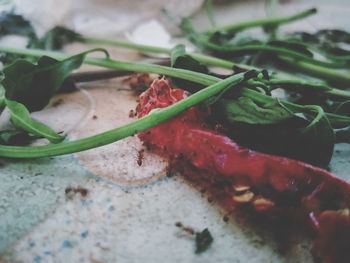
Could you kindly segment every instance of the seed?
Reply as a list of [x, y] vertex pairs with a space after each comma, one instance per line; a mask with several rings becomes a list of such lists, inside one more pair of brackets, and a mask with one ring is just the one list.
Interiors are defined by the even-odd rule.
[[273, 206], [274, 206], [274, 202], [271, 201], [271, 200], [261, 197], [259, 198], [258, 198], [253, 201], [253, 205], [254, 205], [256, 210], [264, 210], [269, 208]]
[[236, 192], [243, 192], [249, 190], [250, 188], [249, 186], [241, 185], [237, 185], [233, 186], [233, 187]]
[[249, 202], [253, 199], [254, 195], [255, 194], [249, 191], [248, 191], [244, 192], [244, 193], [240, 195], [236, 195], [231, 198], [236, 202], [241, 203], [245, 203]]
[[340, 212], [341, 215], [348, 216], [350, 215], [350, 212], [348, 208], [344, 208], [346, 209], [342, 209], [337, 212]]

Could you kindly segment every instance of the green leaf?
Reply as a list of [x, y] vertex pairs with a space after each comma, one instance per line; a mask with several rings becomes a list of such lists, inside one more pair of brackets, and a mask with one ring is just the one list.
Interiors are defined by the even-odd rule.
[[[175, 68], [185, 69], [190, 70], [201, 73], [208, 74], [209, 74], [209, 71], [207, 67], [196, 60], [186, 53], [184, 45], [178, 45], [172, 49], [171, 56], [171, 66]], [[172, 78], [174, 84], [189, 91], [193, 93], [203, 88], [203, 85], [195, 83], [185, 80], [177, 78]]]
[[29, 21], [25, 20], [22, 16], [13, 14], [11, 13], [2, 13], [0, 17], [0, 37], [7, 35], [13, 34], [17, 35], [28, 36], [34, 34], [34, 30]]
[[350, 144], [350, 126], [346, 127], [347, 128], [337, 130], [335, 136], [336, 134], [336, 143], [346, 143]]
[[52, 96], [58, 92], [63, 82], [72, 71], [80, 67], [84, 60], [85, 56], [89, 53], [96, 51], [101, 51], [108, 55], [107, 51], [103, 49], [94, 49], [70, 57], [61, 61], [59, 61], [47, 56], [43, 56], [38, 60], [37, 64], [34, 64], [25, 60], [18, 60], [8, 66], [3, 70], [5, 77], [2, 83], [6, 91], [5, 95], [7, 99], [17, 101], [23, 104], [31, 111], [35, 111], [40, 110], [47, 105]]
[[31, 117], [29, 112], [24, 105], [15, 101], [5, 100], [7, 106], [10, 111], [11, 115], [11, 120], [14, 126], [24, 130], [31, 134], [38, 136], [43, 137], [47, 139], [53, 143], [57, 143], [61, 142], [64, 138], [56, 133], [56, 132], [46, 125], [40, 122], [35, 120]]
[[33, 48], [51, 50], [60, 50], [67, 44], [82, 40], [81, 39], [81, 35], [72, 30], [65, 28], [61, 26], [56, 26], [49, 31], [41, 38], [40, 39], [36, 38], [32, 38], [29, 40], [28, 47]]
[[29, 143], [33, 140], [37, 138], [37, 137], [29, 135], [27, 132], [19, 129], [7, 129], [9, 130], [4, 130], [0, 131], [0, 144], [3, 145], [14, 145], [18, 146], [21, 145], [25, 145]]
[[214, 108], [216, 116], [224, 122], [228, 128], [228, 135], [242, 145], [255, 150], [271, 154], [280, 155], [295, 159], [301, 160], [319, 166], [326, 167], [332, 157], [335, 140], [334, 132], [330, 124], [321, 107], [313, 106], [305, 106], [304, 112], [296, 112], [280, 104], [277, 100], [271, 104], [258, 105], [247, 98], [242, 97], [237, 100], [221, 100], [218, 108]]
[[343, 115], [350, 116], [350, 100], [348, 100], [343, 102], [335, 109], [334, 113]]
[[224, 99], [219, 102], [228, 121], [237, 122], [241, 122], [251, 124], [270, 124], [277, 123], [284, 120], [291, 118], [293, 115], [293, 113], [289, 111], [284, 107], [280, 105], [277, 99], [273, 104], [258, 105], [250, 99], [245, 97], [241, 97], [236, 100], [226, 100]]
[[303, 154], [309, 154], [307, 153], [312, 152], [311, 160], [313, 160], [312, 162], [318, 165], [327, 164], [329, 163], [332, 157], [334, 148], [335, 140], [335, 135], [334, 131], [332, 127], [322, 108], [318, 106], [313, 106], [317, 114], [305, 128], [301, 129], [300, 139], [300, 143], [304, 143], [310, 147], [313, 147], [313, 149], [309, 149]]

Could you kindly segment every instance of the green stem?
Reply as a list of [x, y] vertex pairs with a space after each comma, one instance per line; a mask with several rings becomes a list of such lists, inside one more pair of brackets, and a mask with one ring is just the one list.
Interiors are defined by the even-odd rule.
[[[133, 72], [140, 72], [160, 74], [184, 79], [208, 86], [213, 84], [221, 80], [220, 78], [208, 75], [187, 70], [166, 67], [157, 65], [133, 62], [127, 62], [108, 59], [99, 59], [87, 57], [83, 63], [114, 69], [118, 69]], [[37, 57], [45, 55], [50, 56], [56, 59], [61, 60], [68, 58], [69, 55], [57, 52], [43, 50], [25, 49], [6, 47], [0, 47], [0, 51]], [[244, 95], [250, 98], [254, 101], [262, 103], [268, 103], [273, 102], [274, 98], [252, 90], [243, 87], [242, 91]], [[340, 126], [350, 125], [350, 117], [330, 113], [326, 113], [331, 123]], [[286, 105], [297, 111], [298, 110], [304, 110], [303, 106], [286, 101], [280, 100]]]
[[305, 62], [292, 60], [292, 59], [283, 57], [285, 58], [280, 58], [291, 67], [303, 73], [306, 73], [318, 78], [327, 80], [327, 81], [341, 85], [350, 85], [350, 74], [327, 68], [315, 65]]
[[97, 135], [70, 142], [58, 144], [52, 144], [44, 146], [27, 146], [23, 147], [13, 146], [0, 146], [0, 157], [23, 158], [33, 158], [54, 156], [72, 153], [86, 150], [106, 145], [148, 129], [161, 123], [187, 109], [219, 93], [231, 85], [234, 85], [244, 80], [244, 74], [240, 73], [215, 83], [207, 88], [203, 89], [192, 95], [166, 108], [154, 110], [146, 116], [129, 124], [123, 126]]
[[[147, 45], [132, 43], [124, 40], [104, 39], [95, 38], [93, 37], [81, 36], [81, 40], [88, 43], [93, 44], [109, 45], [129, 49], [136, 50], [141, 52], [145, 52], [161, 54], [171, 54], [172, 49], [168, 48], [156, 47]], [[305, 69], [306, 72], [321, 79], [334, 80], [348, 84], [350, 83], [350, 77], [337, 71], [330, 69], [316, 66], [312, 67], [312, 65], [306, 63], [300, 64], [302, 62], [296, 62], [293, 60], [289, 60], [287, 64], [291, 64], [298, 69], [301, 70]], [[198, 53], [189, 53], [192, 57], [203, 64], [215, 66], [230, 69], [237, 67], [249, 70], [253, 69], [260, 70], [259, 68], [240, 64], [206, 55]]]
[[[263, 80], [262, 83], [269, 86], [274, 86], [281, 87], [285, 89], [287, 89], [294, 90], [296, 86], [300, 87], [304, 87], [312, 90], [319, 91], [331, 96], [338, 97], [346, 99], [350, 99], [350, 91], [337, 89], [321, 83], [302, 80], [288, 80], [272, 79], [270, 80]], [[258, 81], [253, 81], [251, 79], [248, 83], [252, 85], [258, 86], [260, 82]]]
[[[98, 45], [106, 45], [118, 47], [127, 49], [136, 50], [140, 52], [147, 53], [164, 54], [171, 55], [172, 49], [170, 48], [159, 47], [141, 44], [134, 43], [127, 41], [123, 40], [111, 39], [102, 39], [94, 37], [86, 36], [80, 36], [80, 40], [86, 43]], [[238, 67], [243, 68], [248, 70], [257, 69], [251, 66], [234, 63], [230, 61], [218, 58], [211, 56], [198, 53], [189, 53], [189, 55], [198, 61], [204, 64], [220, 67], [228, 69], [233, 69], [234, 67]]]
[[245, 53], [253, 51], [265, 51], [272, 52], [278, 55], [286, 56], [294, 61], [300, 60], [308, 63], [322, 67], [344, 68], [345, 67], [343, 63], [336, 63], [318, 60], [317, 60], [298, 52], [281, 47], [277, 47], [269, 45], [261, 44], [255, 44], [240, 46], [222, 46], [214, 45], [208, 42], [204, 43], [204, 45], [214, 50], [221, 52], [228, 52], [233, 54], [241, 52]]
[[231, 33], [241, 31], [249, 28], [260, 27], [274, 27], [285, 24], [302, 19], [308, 16], [315, 14], [318, 11], [314, 8], [313, 8], [301, 12], [291, 16], [281, 17], [270, 18], [266, 18], [249, 21], [242, 22], [224, 26], [218, 27], [216, 27], [208, 31], [207, 32], [207, 33], [212, 34], [219, 31]]

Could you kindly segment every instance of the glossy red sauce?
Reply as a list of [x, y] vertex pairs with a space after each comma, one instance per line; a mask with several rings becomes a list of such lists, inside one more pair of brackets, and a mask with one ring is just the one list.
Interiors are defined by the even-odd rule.
[[[296, 160], [259, 153], [239, 146], [229, 138], [207, 127], [206, 121], [209, 111], [197, 106], [189, 109], [178, 116], [138, 135], [148, 148], [170, 159], [173, 169], [180, 172], [187, 178], [207, 191], [229, 212], [239, 208], [243, 208], [272, 222], [283, 221], [301, 225], [315, 234], [313, 254], [324, 262], [350, 262], [350, 185], [327, 171]], [[173, 89], [167, 79], [160, 79], [154, 81], [148, 90], [141, 95], [137, 110], [138, 118], [148, 114], [152, 109], [166, 107], [188, 96], [186, 91], [179, 89]]]

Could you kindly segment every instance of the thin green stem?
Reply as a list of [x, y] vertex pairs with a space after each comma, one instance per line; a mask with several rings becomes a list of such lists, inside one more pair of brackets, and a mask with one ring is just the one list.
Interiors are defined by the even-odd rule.
[[301, 12], [291, 16], [281, 17], [269, 18], [265, 18], [249, 21], [242, 22], [224, 26], [218, 27], [216, 27], [206, 32], [209, 34], [212, 34], [219, 31], [232, 33], [235, 32], [241, 31], [249, 28], [260, 27], [274, 27], [292, 22], [302, 19], [314, 14], [318, 11], [314, 8], [313, 8]]
[[[299, 87], [306, 88], [309, 90], [313, 90], [325, 93], [326, 94], [331, 96], [338, 97], [346, 99], [350, 99], [350, 91], [334, 88], [322, 83], [308, 81], [295, 79], [291, 80], [273, 79], [269, 79], [271, 80], [264, 80], [263, 79], [262, 84], [269, 86], [273, 86], [280, 87], [285, 88], [283, 89], [295, 90], [295, 87]], [[254, 81], [250, 80], [248, 83], [252, 85], [258, 86], [261, 82], [259, 81]]]
[[272, 52], [278, 55], [286, 56], [296, 61], [301, 60], [311, 64], [317, 65], [321, 67], [345, 68], [344, 63], [336, 63], [318, 60], [298, 52], [281, 47], [272, 46], [267, 44], [255, 44], [239, 46], [223, 46], [213, 45], [208, 42], [207, 41], [204, 45], [208, 46], [211, 49], [221, 52], [228, 52], [233, 54], [236, 53], [246, 53], [254, 51], [265, 51]]
[[[220, 78], [204, 74], [191, 71], [150, 64], [131, 62], [127, 62], [108, 59], [100, 59], [87, 57], [83, 63], [114, 69], [118, 69], [133, 72], [140, 72], [160, 74], [184, 79], [208, 86], [213, 84], [221, 80]], [[69, 55], [57, 52], [42, 50], [25, 49], [6, 47], [0, 47], [0, 51], [37, 57], [45, 55], [50, 56], [56, 59], [61, 60], [68, 58]], [[254, 102], [267, 103], [273, 102], [274, 98], [252, 90], [243, 87], [242, 91], [243, 95], [252, 99]], [[326, 113], [331, 123], [335, 125], [345, 126], [350, 124], [350, 117], [330, 113]], [[302, 105], [295, 104], [287, 101], [281, 100], [285, 105], [296, 111], [305, 110]]]
[[[310, 64], [299, 62], [288, 58], [284, 60], [284, 61], [300, 70], [305, 69], [306, 72], [321, 79], [324, 79], [332, 81], [342, 82], [348, 84], [350, 83], [350, 78], [349, 76], [338, 71], [327, 68], [314, 66]], [[81, 40], [93, 44], [98, 44], [115, 46], [130, 49], [136, 50], [141, 52], [145, 52], [161, 54], [171, 54], [172, 49], [168, 48], [157, 47], [146, 45], [133, 43], [123, 40], [102, 39], [91, 37], [82, 36]], [[190, 53], [191, 56], [198, 61], [204, 64], [209, 65], [230, 69], [237, 67], [249, 70], [253, 69], [258, 70], [262, 70], [256, 67], [234, 63], [230, 61], [198, 53]], [[299, 53], [293, 52], [295, 53], [299, 55]]]
[[29, 146], [22, 147], [14, 146], [0, 146], [0, 157], [23, 158], [33, 158], [54, 156], [72, 153], [87, 150], [105, 145], [133, 135], [159, 124], [187, 109], [219, 93], [231, 85], [234, 85], [244, 80], [244, 74], [240, 73], [215, 83], [212, 85], [166, 108], [154, 110], [146, 116], [138, 120], [123, 126], [97, 135], [69, 142], [58, 144], [52, 144], [44, 146], [37, 146], [33, 147]]
[[332, 83], [336, 83], [341, 85], [345, 85], [349, 86], [350, 84], [350, 74], [327, 68], [300, 61], [296, 61], [292, 59], [284, 57], [280, 58], [291, 67], [298, 70], [299, 71], [321, 79], [324, 79]]
[[[134, 43], [128, 41], [115, 39], [102, 39], [94, 37], [86, 36], [80, 36], [80, 40], [87, 43], [91, 44], [100, 45], [106, 45], [118, 47], [127, 49], [136, 50], [140, 52], [146, 53], [165, 54], [170, 55], [172, 51], [172, 48], [167, 48], [147, 45]], [[251, 66], [234, 63], [230, 61], [218, 58], [211, 56], [198, 53], [189, 53], [189, 55], [198, 61], [204, 64], [220, 67], [228, 69], [233, 69], [234, 67], [238, 67], [243, 68], [249, 70], [257, 68]]]

